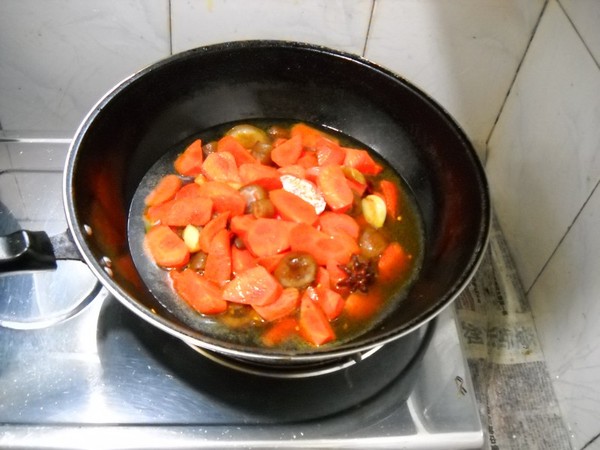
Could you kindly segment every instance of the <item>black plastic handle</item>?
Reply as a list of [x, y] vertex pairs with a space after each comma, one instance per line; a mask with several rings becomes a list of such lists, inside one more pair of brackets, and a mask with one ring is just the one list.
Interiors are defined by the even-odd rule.
[[5, 236], [0, 236], [0, 273], [26, 272], [57, 269], [57, 259], [71, 259], [78, 260], [82, 259], [74, 243], [68, 230], [50, 238], [46, 232], [40, 231], [20, 230]]

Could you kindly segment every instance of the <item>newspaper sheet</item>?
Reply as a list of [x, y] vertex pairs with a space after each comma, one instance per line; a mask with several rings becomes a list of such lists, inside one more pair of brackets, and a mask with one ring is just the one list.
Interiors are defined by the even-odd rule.
[[479, 269], [473, 280], [456, 301], [457, 315], [467, 358], [480, 408], [480, 413], [488, 439], [488, 447], [492, 450], [517, 449], [561, 449], [570, 449], [571, 445], [559, 408], [537, 335], [533, 317], [507, 247], [498, 225], [494, 222], [487, 251]]

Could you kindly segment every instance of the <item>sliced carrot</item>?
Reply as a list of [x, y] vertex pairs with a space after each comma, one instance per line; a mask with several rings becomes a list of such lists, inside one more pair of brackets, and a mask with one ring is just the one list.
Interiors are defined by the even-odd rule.
[[366, 293], [358, 292], [353, 292], [346, 298], [343, 313], [356, 320], [364, 320], [370, 318], [380, 309], [383, 303], [383, 297], [380, 290], [372, 288]]
[[182, 186], [182, 180], [176, 175], [170, 174], [163, 177], [152, 191], [145, 197], [145, 205], [150, 206], [160, 204], [173, 199]]
[[309, 169], [318, 166], [318, 159], [316, 153], [313, 151], [304, 151], [297, 161], [296, 164], [304, 168], [305, 169]]
[[277, 281], [263, 266], [256, 266], [245, 271], [239, 274], [230, 281], [225, 287], [223, 291], [223, 299], [237, 303], [263, 306], [273, 302], [277, 299], [282, 289], [281, 285]]
[[322, 167], [317, 177], [317, 184], [323, 195], [329, 207], [336, 212], [344, 212], [351, 208], [354, 199], [354, 195], [350, 187], [342, 170], [341, 166], [334, 165]]
[[159, 225], [150, 229], [146, 234], [144, 240], [147, 247], [153, 259], [157, 265], [168, 268], [182, 267], [189, 261], [190, 255], [187, 247], [183, 241], [169, 226], [163, 225]]
[[292, 193], [282, 189], [269, 191], [269, 198], [282, 218], [289, 221], [311, 225], [317, 221], [318, 217], [313, 206], [298, 196]]
[[366, 175], [377, 175], [383, 170], [382, 166], [376, 163], [366, 150], [350, 148], [344, 148], [346, 155], [344, 162], [344, 165], [358, 169], [361, 172]]
[[306, 252], [312, 255], [315, 259], [318, 265], [325, 266], [329, 263], [334, 264], [348, 264], [353, 253], [358, 253], [360, 250], [355, 240], [348, 235], [341, 232], [335, 236], [331, 236], [308, 225], [304, 224], [299, 224], [292, 229], [290, 236], [290, 247], [292, 251]]
[[396, 184], [388, 180], [381, 180], [379, 186], [385, 202], [388, 216], [394, 219], [398, 217], [400, 207], [399, 202], [399, 192], [398, 188]]
[[315, 242], [315, 248], [312, 253], [319, 264], [326, 265], [330, 261], [334, 261], [335, 263], [344, 265], [349, 262], [353, 254], [356, 254], [360, 252], [360, 248], [355, 240], [344, 232], [340, 232], [334, 235], [321, 239]]
[[321, 138], [325, 138], [337, 143], [337, 139], [334, 138], [319, 130], [304, 123], [297, 123], [291, 127], [290, 134], [292, 137], [299, 136], [302, 138], [302, 145], [305, 147], [314, 148], [318, 139]]
[[247, 149], [238, 141], [232, 136], [226, 135], [217, 142], [217, 152], [225, 152], [229, 153], [233, 156], [238, 167], [242, 164], [249, 163], [256, 163], [257, 161]]
[[326, 265], [326, 268], [329, 274], [330, 286], [333, 290], [339, 290], [337, 286], [339, 282], [347, 278], [347, 274], [343, 271], [339, 264], [333, 260], [329, 260]]
[[324, 211], [319, 217], [319, 224], [322, 231], [331, 235], [341, 231], [346, 233], [354, 239], [358, 239], [360, 231], [359, 225], [354, 218], [346, 214], [328, 211]]
[[329, 272], [325, 267], [319, 267], [317, 272], [316, 281], [316, 285], [315, 289], [319, 292], [319, 289], [330, 288], [331, 284]]
[[200, 139], [196, 139], [185, 149], [183, 153], [178, 156], [174, 163], [175, 170], [179, 173], [185, 176], [195, 176], [201, 173], [203, 161], [203, 155], [202, 142]]
[[273, 273], [275, 269], [279, 263], [288, 252], [283, 252], [278, 254], [267, 256], [257, 258], [257, 263], [265, 268], [269, 273]]
[[260, 257], [275, 255], [289, 249], [290, 243], [290, 233], [292, 227], [290, 223], [282, 220], [265, 218], [260, 218], [251, 223], [246, 235], [245, 241], [248, 248], [255, 256]]
[[257, 184], [268, 190], [281, 188], [280, 172], [274, 167], [258, 163], [247, 163], [239, 166], [239, 174], [243, 185], [253, 184]]
[[272, 347], [280, 344], [296, 335], [299, 329], [297, 318], [288, 316], [276, 321], [268, 330], [264, 332], [261, 338], [262, 343], [267, 346]]
[[230, 225], [230, 230], [238, 236], [245, 241], [246, 236], [251, 224], [256, 220], [255, 216], [251, 214], [246, 214], [242, 215], [238, 215], [231, 218]]
[[240, 249], [233, 245], [231, 248], [232, 272], [234, 276], [250, 268], [255, 267], [258, 263], [257, 258], [252, 255], [249, 250], [245, 249]]
[[305, 168], [300, 165], [296, 164], [292, 164], [287, 166], [281, 167], [277, 169], [280, 175], [292, 175], [298, 178], [303, 179], [305, 178], [306, 172]]
[[297, 309], [301, 292], [296, 288], [290, 287], [288, 288], [284, 288], [278, 298], [273, 302], [263, 306], [253, 305], [254, 310], [266, 321], [274, 321], [292, 313]]
[[206, 279], [191, 269], [186, 269], [182, 272], [176, 271], [171, 271], [170, 275], [173, 282], [173, 286], [177, 293], [195, 310], [203, 314], [218, 314], [227, 310], [228, 305], [221, 295], [222, 291], [217, 285]]
[[408, 267], [410, 263], [409, 256], [400, 243], [393, 241], [383, 251], [378, 262], [378, 275], [381, 281], [388, 282], [398, 278]]
[[213, 181], [236, 184], [241, 184], [238, 167], [233, 155], [231, 153], [222, 151], [224, 152], [215, 152], [208, 155], [203, 164], [202, 169], [202, 173], [209, 181]]
[[292, 251], [305, 252], [313, 255], [319, 265], [326, 265], [326, 259], [318, 258], [322, 253], [318, 250], [318, 241], [322, 239], [329, 239], [328, 235], [307, 224], [301, 223], [292, 228], [290, 235], [290, 247]]
[[273, 148], [271, 152], [271, 160], [280, 167], [288, 166], [296, 163], [302, 152], [302, 138], [299, 136], [295, 136], [281, 143]]
[[177, 198], [162, 204], [153, 206], [148, 209], [147, 214], [148, 219], [153, 223], [158, 221], [164, 225], [183, 227], [189, 224], [197, 226], [202, 226], [208, 222], [212, 214], [213, 204], [211, 199], [203, 197], [192, 197], [190, 198]]
[[175, 197], [176, 199], [185, 198], [197, 197], [201, 196], [200, 193], [200, 188], [198, 184], [192, 182], [182, 186], [180, 190], [176, 193]]
[[319, 305], [314, 301], [305, 292], [301, 300], [299, 323], [300, 331], [303, 337], [309, 342], [315, 345], [321, 345], [335, 339], [335, 333], [325, 314]]
[[345, 152], [343, 148], [336, 143], [322, 137], [317, 139], [315, 144], [317, 161], [319, 166], [336, 165], [343, 165], [345, 158]]
[[204, 277], [220, 286], [222, 286], [230, 280], [232, 269], [230, 238], [230, 232], [226, 229], [220, 229], [214, 236], [210, 243], [210, 247], [206, 258], [206, 262], [204, 272]]
[[199, 193], [203, 196], [210, 198], [213, 202], [214, 211], [219, 212], [230, 212], [231, 217], [244, 214], [246, 203], [244, 198], [238, 190], [225, 183], [216, 181], [208, 181], [198, 186], [200, 187]]
[[212, 218], [202, 229], [200, 233], [200, 243], [199, 241], [200, 248], [203, 252], [208, 253], [210, 248], [210, 245], [215, 236], [218, 232], [226, 227], [229, 216], [229, 212], [228, 211], [219, 213], [216, 217]]
[[328, 320], [331, 321], [338, 317], [342, 312], [344, 308], [345, 303], [343, 297], [337, 292], [329, 288], [324, 288], [322, 289], [317, 289], [317, 302], [325, 314]]

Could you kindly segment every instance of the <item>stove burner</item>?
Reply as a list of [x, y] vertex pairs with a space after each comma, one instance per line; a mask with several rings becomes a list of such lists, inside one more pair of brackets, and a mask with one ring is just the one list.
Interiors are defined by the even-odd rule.
[[355, 354], [350, 356], [337, 358], [333, 360], [321, 361], [312, 363], [294, 364], [288, 364], [276, 366], [263, 365], [256, 362], [233, 357], [229, 357], [197, 346], [192, 344], [188, 344], [194, 350], [203, 356], [217, 363], [234, 370], [253, 375], [276, 378], [305, 378], [325, 375], [349, 368], [363, 361], [381, 349], [384, 346], [379, 346], [365, 352]]

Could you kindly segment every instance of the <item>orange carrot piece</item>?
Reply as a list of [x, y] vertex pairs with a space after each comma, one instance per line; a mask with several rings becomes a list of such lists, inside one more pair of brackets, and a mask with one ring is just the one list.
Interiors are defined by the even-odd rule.
[[228, 229], [220, 229], [214, 236], [210, 243], [210, 247], [206, 258], [206, 262], [204, 272], [204, 277], [220, 286], [222, 286], [230, 280], [232, 270], [230, 236]]
[[345, 158], [345, 150], [336, 143], [324, 138], [318, 138], [316, 141], [316, 155], [319, 166], [336, 165], [343, 165]]
[[189, 224], [197, 226], [202, 226], [206, 224], [212, 215], [213, 203], [209, 198], [201, 197], [194, 197], [190, 198], [177, 198], [162, 204], [153, 206], [148, 209], [147, 214], [148, 219], [153, 223], [160, 221], [161, 224], [165, 225], [183, 227]]
[[231, 153], [222, 151], [224, 152], [215, 152], [208, 155], [202, 166], [202, 174], [210, 181], [215, 181], [219, 182], [241, 184], [238, 167], [233, 155]]
[[290, 245], [290, 232], [292, 227], [290, 223], [278, 219], [260, 218], [254, 221], [250, 226], [247, 232], [245, 240], [249, 250], [257, 257], [264, 257], [278, 254], [288, 249]]
[[347, 278], [347, 274], [340, 268], [338, 263], [333, 260], [329, 260], [326, 265], [326, 268], [329, 274], [330, 287], [334, 290], [338, 290], [337, 286], [339, 282]]
[[328, 320], [331, 321], [338, 317], [342, 312], [344, 308], [345, 303], [343, 297], [337, 292], [329, 288], [317, 289], [317, 302], [325, 314]]
[[263, 266], [256, 266], [245, 271], [239, 274], [230, 281], [225, 287], [223, 291], [223, 298], [229, 301], [244, 304], [264, 306], [275, 301], [280, 294], [282, 287], [272, 275]]
[[357, 292], [353, 292], [347, 297], [345, 301], [343, 313], [356, 320], [364, 320], [373, 316], [381, 307], [383, 303], [383, 296], [379, 290], [372, 288], [367, 293]]
[[309, 169], [318, 166], [318, 159], [316, 153], [313, 151], [304, 151], [295, 163], [305, 169]]
[[266, 321], [274, 321], [290, 314], [297, 310], [300, 294], [299, 290], [296, 288], [290, 287], [288, 288], [284, 288], [278, 298], [273, 302], [267, 305], [261, 306], [257, 305], [253, 305], [254, 310]]
[[200, 185], [199, 193], [204, 197], [210, 198], [213, 202], [213, 207], [215, 212], [230, 212], [231, 217], [244, 214], [246, 203], [242, 194], [236, 189], [225, 183], [216, 181], [209, 181]]
[[353, 253], [359, 253], [360, 249], [356, 241], [348, 235], [342, 232], [332, 236], [325, 233], [305, 224], [298, 224], [292, 230], [290, 234], [290, 247], [292, 251], [306, 252], [312, 255], [315, 259], [318, 265], [325, 266], [329, 263], [334, 264], [348, 264]]
[[232, 217], [230, 223], [230, 230], [238, 236], [245, 241], [246, 236], [251, 224], [256, 220], [255, 216], [251, 214], [245, 214]]
[[360, 227], [354, 218], [346, 214], [328, 211], [324, 211], [319, 217], [319, 224], [322, 231], [328, 234], [333, 235], [339, 232], [344, 232], [353, 238], [358, 239], [360, 231]]
[[376, 163], [366, 150], [350, 148], [344, 148], [346, 155], [343, 165], [355, 168], [364, 174], [369, 175], [377, 175], [383, 170], [382, 166]]
[[255, 267], [258, 263], [257, 258], [252, 255], [249, 250], [245, 249], [240, 249], [235, 246], [231, 246], [232, 272], [234, 276], [250, 268]]
[[301, 223], [292, 228], [290, 235], [290, 247], [292, 251], [305, 252], [313, 255], [319, 265], [326, 265], [327, 259], [318, 248], [318, 241], [325, 239], [329, 239], [328, 235], [307, 224]]
[[303, 179], [304, 179], [306, 175], [306, 171], [304, 167], [300, 165], [296, 164], [292, 164], [294, 165], [290, 165], [278, 168], [277, 170], [280, 175], [292, 175], [298, 178]]
[[217, 233], [221, 230], [226, 228], [229, 216], [229, 212], [227, 211], [225, 212], [219, 213], [216, 217], [212, 218], [202, 229], [200, 233], [199, 242], [200, 248], [203, 252], [207, 253], [209, 252], [211, 243]]
[[268, 190], [281, 188], [280, 172], [274, 167], [258, 163], [247, 163], [239, 166], [239, 174], [243, 185], [253, 184], [257, 184]]
[[333, 261], [338, 264], [347, 264], [350, 260], [353, 254], [360, 253], [360, 248], [355, 240], [344, 232], [340, 232], [332, 236], [317, 240], [313, 251], [313, 255], [319, 264], [326, 265], [329, 261]]
[[399, 202], [399, 193], [398, 188], [396, 184], [388, 180], [380, 180], [380, 188], [383, 198], [385, 202], [388, 216], [395, 220], [398, 216], [400, 207]]
[[268, 347], [272, 347], [280, 344], [296, 335], [299, 329], [297, 318], [288, 316], [276, 321], [269, 329], [265, 331], [261, 337], [262, 343]]
[[144, 238], [145, 243], [153, 259], [157, 265], [168, 268], [172, 268], [181, 267], [188, 263], [190, 256], [189, 250], [183, 241], [169, 226], [163, 225], [159, 225], [150, 229], [146, 234]]
[[316, 143], [319, 138], [325, 138], [337, 143], [337, 139], [324, 133], [319, 130], [304, 123], [297, 123], [291, 127], [290, 132], [291, 137], [300, 136], [302, 140], [302, 144], [304, 147], [313, 148], [316, 146]]
[[388, 282], [393, 280], [402, 274], [408, 267], [410, 263], [410, 257], [399, 242], [393, 241], [383, 251], [380, 257], [377, 265], [378, 267], [378, 275], [380, 280], [384, 282]]
[[298, 196], [292, 193], [282, 189], [269, 191], [269, 198], [282, 218], [291, 222], [304, 223], [311, 225], [317, 221], [318, 217], [313, 206]]
[[171, 271], [170, 275], [173, 282], [173, 286], [178, 295], [184, 299], [193, 309], [203, 314], [218, 314], [227, 310], [228, 304], [222, 297], [222, 291], [217, 285], [206, 279], [191, 269], [186, 269], [182, 272], [176, 271]]
[[163, 177], [152, 191], [145, 197], [145, 205], [150, 206], [157, 205], [173, 199], [182, 186], [182, 180], [176, 175], [170, 174]]
[[243, 164], [248, 163], [256, 163], [257, 161], [247, 149], [239, 142], [232, 136], [226, 135], [217, 142], [217, 152], [225, 152], [229, 153], [233, 156], [238, 167]]
[[174, 163], [175, 170], [179, 173], [185, 176], [195, 176], [201, 173], [203, 161], [203, 156], [202, 143], [200, 139], [196, 139], [185, 149], [183, 153], [178, 156]]
[[281, 143], [273, 148], [271, 152], [271, 160], [280, 167], [284, 167], [290, 165], [295, 164], [302, 152], [302, 140], [300, 136], [295, 136]]
[[200, 193], [200, 188], [198, 184], [192, 182], [182, 186], [180, 190], [176, 193], [175, 197], [176, 199], [197, 197], [201, 196]]
[[335, 333], [321, 307], [305, 293], [301, 300], [299, 323], [300, 331], [303, 337], [309, 342], [317, 346], [326, 343], [335, 339]]
[[279, 263], [288, 252], [287, 251], [278, 254], [267, 256], [257, 258], [257, 263], [265, 268], [269, 273], [273, 273], [275, 269]]
[[342, 170], [341, 166], [328, 166], [322, 167], [317, 176], [317, 184], [323, 195], [328, 206], [335, 212], [344, 212], [351, 208], [354, 199], [354, 195], [350, 187]]

